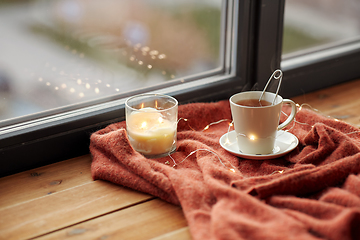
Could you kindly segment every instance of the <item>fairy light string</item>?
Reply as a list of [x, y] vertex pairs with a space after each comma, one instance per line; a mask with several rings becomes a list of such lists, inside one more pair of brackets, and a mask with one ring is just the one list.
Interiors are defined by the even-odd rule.
[[[224, 122], [230, 122], [229, 124], [229, 128], [234, 125], [233, 124], [232, 120], [228, 119], [221, 119], [221, 120], [214, 122], [211, 123], [205, 126], [201, 131], [203, 132], [209, 129], [210, 127], [210, 126], [218, 124]], [[188, 122], [188, 119], [184, 118], [179, 118], [177, 122], [178, 123], [182, 120], [186, 122], [187, 122], [189, 128], [193, 131], [198, 131], [196, 130], [192, 127], [191, 126]]]
[[[304, 107], [308, 107], [311, 110], [318, 113], [319, 114], [327, 118], [332, 119], [337, 122], [338, 122], [342, 121], [329, 115], [326, 115], [322, 113], [322, 112], [317, 109], [312, 107], [312, 106], [307, 103], [300, 104], [302, 105], [296, 104], [297, 108], [298, 106], [298, 111], [301, 111]], [[289, 129], [283, 131], [287, 131], [288, 132], [292, 130], [295, 126], [295, 124], [298, 124], [311, 127], [312, 128], [315, 126], [307, 123], [297, 121], [295, 116], [292, 125]], [[360, 130], [356, 131], [354, 131], [346, 133], [343, 133], [347, 135], [353, 134], [360, 133]], [[287, 115], [283, 110], [282, 113], [283, 114], [287, 117], [288, 117], [288, 113]]]
[[174, 168], [185, 161], [188, 158], [192, 155], [196, 153], [196, 152], [203, 151], [209, 152], [216, 156], [219, 161], [224, 167], [229, 169], [231, 172], [235, 172], [236, 167], [234, 167], [230, 162], [231, 168], [228, 168], [221, 159], [218, 154], [211, 150], [207, 149], [196, 149], [186, 156], [183, 160], [178, 163], [177, 164], [175, 160], [171, 155], [167, 155], [170, 157], [174, 164], [172, 167], [173, 168]]
[[[235, 167], [230, 163], [231, 167], [227, 167], [221, 159], [219, 155], [215, 152], [211, 150], [207, 149], [196, 149], [187, 155], [184, 159], [177, 163], [176, 162], [174, 158], [169, 154], [168, 157], [172, 160], [173, 164], [171, 167], [174, 168], [179, 165], [185, 161], [191, 156], [197, 152], [202, 151], [206, 151], [216, 156], [219, 162], [226, 168], [231, 172], [235, 173], [236, 171], [235, 172], [236, 167]], [[334, 120], [335, 121], [342, 121], [338, 119], [324, 114], [320, 111], [318, 109], [314, 108], [309, 104], [305, 103], [301, 104], [302, 105], [296, 104], [298, 108], [298, 112], [302, 110], [305, 106], [311, 110], [320, 114], [321, 115]], [[215, 122], [210, 123], [200, 130], [203, 132], [209, 129], [211, 126], [219, 124], [225, 122], [229, 122], [228, 130], [227, 132], [229, 133], [232, 126], [233, 128], [233, 121], [229, 119], [222, 119]], [[288, 132], [292, 130], [295, 126], [295, 124], [298, 124], [311, 127], [313, 129], [314, 125], [296, 120], [296, 116], [293, 121], [293, 125], [288, 129], [284, 130], [284, 131]], [[188, 126], [192, 131], [197, 131], [188, 123], [188, 119], [184, 118], [178, 118], [178, 124], [181, 120], [187, 122]], [[347, 133], [344, 134], [348, 135], [353, 134], [360, 133], [360, 130], [356, 131], [354, 131]], [[278, 173], [281, 174], [285, 172], [285, 170], [278, 170], [280, 171], [275, 171], [269, 175]], [[226, 143], [230, 144], [229, 140], [227, 139], [225, 143]], [[170, 161], [168, 161], [164, 163], [170, 165]], [[286, 116], [288, 116], [283, 110], [282, 113]]]

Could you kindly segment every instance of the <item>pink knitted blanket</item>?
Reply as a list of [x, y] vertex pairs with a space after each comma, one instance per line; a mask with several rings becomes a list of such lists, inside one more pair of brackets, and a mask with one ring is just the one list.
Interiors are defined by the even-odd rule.
[[[295, 123], [291, 123], [287, 129], [299, 139], [299, 145], [290, 153], [280, 158], [269, 160], [248, 160], [236, 157], [222, 148], [219, 143], [220, 137], [228, 131], [229, 123], [225, 121], [215, 124], [204, 130], [207, 125], [223, 119], [232, 119], [228, 100], [215, 103], [196, 103], [179, 106], [179, 118], [185, 118], [189, 121], [179, 121], [177, 151], [169, 157], [154, 159], [145, 158], [131, 147], [126, 135], [125, 122], [113, 124], [92, 134], [90, 148], [93, 159], [91, 168], [93, 180], [102, 179], [140, 191], [151, 194], [171, 203], [181, 205], [188, 223], [193, 239], [335, 239], [360, 239], [360, 136], [359, 129], [343, 122], [321, 116], [313, 111], [303, 109], [298, 112]], [[193, 151], [197, 152], [186, 158]], [[196, 149], [206, 149], [211, 151], [205, 151]], [[284, 106], [284, 112], [289, 110]], [[235, 171], [230, 171], [233, 165]], [[175, 168], [173, 160], [177, 163]]]

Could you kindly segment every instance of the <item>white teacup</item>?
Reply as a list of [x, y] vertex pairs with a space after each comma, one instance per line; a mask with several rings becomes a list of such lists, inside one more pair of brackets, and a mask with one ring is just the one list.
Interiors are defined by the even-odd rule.
[[[248, 91], [246, 92], [242, 92], [234, 95], [230, 98], [230, 102], [232, 117], [233, 118], [235, 131], [237, 135], [237, 141], [239, 149], [242, 153], [249, 154], [271, 154], [274, 148], [276, 135], [277, 131], [286, 127], [290, 122], [294, 120], [297, 111], [297, 107], [293, 101], [288, 99], [284, 99], [280, 96], [266, 91], [261, 99], [268, 102], [269, 105], [265, 106], [251, 106], [239, 105], [242, 104], [247, 104], [242, 101], [253, 99], [258, 102], [262, 92], [260, 91]], [[279, 125], [280, 116], [283, 103], [291, 104], [292, 110], [290, 116], [283, 123]], [[238, 104], [241, 100], [243, 103]]]

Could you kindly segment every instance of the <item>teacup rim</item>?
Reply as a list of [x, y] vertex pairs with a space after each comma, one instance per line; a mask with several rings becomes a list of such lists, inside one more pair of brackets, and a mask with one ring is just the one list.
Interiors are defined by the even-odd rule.
[[[272, 105], [256, 107], [240, 105], [234, 102], [233, 99], [235, 97], [242, 94], [247, 94], [256, 93], [260, 98], [262, 91], [243, 91], [245, 92], [240, 92], [232, 95], [229, 100], [232, 105], [233, 103], [233, 105], [245, 108], [251, 108], [258, 109], [269, 108], [274, 107], [282, 103], [284, 99], [281, 95], [276, 95], [275, 93], [269, 92], [264, 92], [264, 96], [267, 95], [277, 96], [276, 97], [276, 98], [281, 100], [276, 103], [277, 104]], [[255, 98], [250, 98], [253, 99]]]

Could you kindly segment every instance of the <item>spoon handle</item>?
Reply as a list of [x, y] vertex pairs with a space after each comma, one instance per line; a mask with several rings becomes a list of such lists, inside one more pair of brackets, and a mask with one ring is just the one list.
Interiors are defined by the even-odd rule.
[[[282, 80], [282, 76], [283, 74], [281, 70], [279, 69], [278, 69], [273, 72], [264, 88], [264, 89], [261, 94], [259, 99], [259, 103], [262, 99], [263, 95], [272, 79], [272, 78], [276, 79], [280, 79], [279, 82], [276, 93], [275, 97], [272, 103], [273, 106], [276, 98], [277, 98], [279, 89], [280, 89], [281, 84]], [[276, 74], [279, 73], [279, 74], [277, 77]]]

